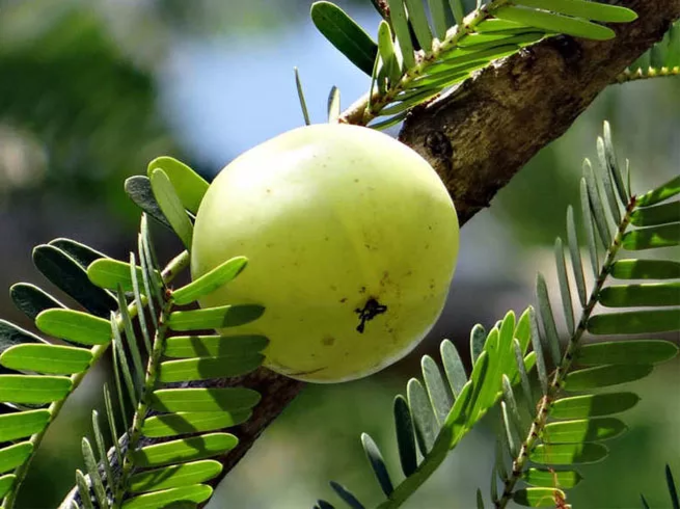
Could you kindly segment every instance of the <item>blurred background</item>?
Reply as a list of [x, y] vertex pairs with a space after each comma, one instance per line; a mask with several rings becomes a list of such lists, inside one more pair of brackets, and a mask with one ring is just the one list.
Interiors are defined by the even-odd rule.
[[[144, 173], [149, 159], [166, 154], [182, 159], [209, 179], [237, 154], [303, 122], [294, 86], [293, 67], [299, 66], [313, 121], [324, 122], [327, 92], [333, 84], [340, 87], [345, 107], [366, 91], [369, 81], [317, 33], [308, 16], [311, 0], [59, 0], [0, 0], [0, 231], [2, 235], [0, 285], [3, 289], [20, 280], [46, 285], [31, 263], [31, 247], [61, 236], [77, 239], [113, 256], [124, 258], [135, 242], [139, 212], [124, 194], [122, 184], [127, 176]], [[477, 215], [462, 231], [462, 251], [447, 309], [430, 337], [407, 359], [370, 379], [333, 386], [308, 386], [221, 485], [209, 508], [310, 508], [318, 497], [337, 502], [326, 482], [331, 478], [351, 488], [367, 503], [380, 501], [380, 489], [370, 475], [359, 441], [360, 432], [369, 432], [383, 448], [389, 465], [398, 472], [391, 412], [393, 398], [418, 371], [420, 355], [436, 352], [439, 341], [447, 336], [466, 351], [469, 330], [477, 322], [490, 326], [510, 309], [520, 314], [531, 302], [537, 268], [553, 281], [552, 246], [555, 235], [563, 235], [566, 206], [577, 201], [582, 158], [596, 158], [595, 140], [604, 119], [611, 121], [619, 157], [630, 158], [634, 186], [640, 193], [676, 175], [680, 167], [680, 79], [669, 78], [608, 88], [562, 138], [545, 149], [494, 199], [491, 208]], [[582, 469], [587, 481], [572, 491], [569, 498], [576, 508], [639, 508], [639, 493], [644, 492], [652, 507], [669, 507], [662, 469], [669, 462], [680, 479], [680, 362], [664, 365], [634, 388], [644, 399], [624, 417], [632, 430], [613, 444], [608, 460]], [[20, 496], [19, 508], [54, 508], [72, 486], [75, 468], [81, 468], [80, 439], [88, 432], [91, 408], [101, 408], [101, 384], [110, 368], [105, 362], [92, 371], [51, 428]], [[487, 495], [493, 456], [493, 432], [490, 424], [474, 430], [406, 507], [427, 509], [472, 507], [477, 486]], [[375, 36], [379, 19], [368, 0], [337, 1]], [[2, 317], [30, 327], [2, 292]], [[170, 257], [176, 246], [166, 239], [163, 257]]]

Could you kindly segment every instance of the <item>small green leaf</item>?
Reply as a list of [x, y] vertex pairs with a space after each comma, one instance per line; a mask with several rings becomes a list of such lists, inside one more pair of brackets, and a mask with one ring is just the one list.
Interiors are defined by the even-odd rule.
[[606, 200], [609, 206], [609, 210], [614, 223], [618, 225], [621, 223], [621, 211], [617, 197], [614, 191], [614, 187], [613, 178], [609, 169], [605, 152], [604, 141], [601, 137], [598, 137], [597, 142], [598, 157], [602, 171], [600, 178], [605, 192]]
[[587, 303], [587, 292], [581, 256], [573, 210], [570, 204], [567, 211], [567, 236], [572, 267], [574, 279], [579, 297], [579, 301], [584, 308]]
[[83, 312], [67, 309], [50, 309], [40, 313], [36, 320], [36, 325], [40, 331], [46, 334], [69, 341], [85, 345], [101, 345], [108, 344], [111, 340], [111, 333], [109, 321]]
[[[144, 383], [144, 378], [145, 368], [143, 364], [139, 347], [139, 341], [136, 335], [134, 327], [129, 313], [125, 296], [120, 286], [118, 286], [117, 294], [119, 305], [120, 321], [122, 322], [125, 334], [125, 338], [127, 345], [127, 350], [132, 358], [137, 387], [141, 387]], [[111, 325], [117, 324], [115, 317], [112, 313], [111, 321]], [[114, 337], [117, 337], [112, 329]]]
[[87, 479], [83, 473], [80, 469], [76, 469], [75, 475], [76, 479], [76, 484], [81, 501], [85, 509], [94, 509], [91, 496], [90, 489]]
[[155, 391], [151, 399], [151, 407], [159, 411], [178, 412], [213, 412], [241, 410], [246, 410], [255, 406], [260, 401], [260, 395], [256, 391], [245, 388], [196, 388], [194, 389], [163, 389]]
[[505, 401], [501, 401], [500, 407], [502, 430], [499, 432], [511, 457], [516, 457], [519, 452], [519, 448], [515, 439], [515, 432], [511, 424], [507, 405]]
[[[630, 219], [632, 224], [639, 227], [653, 226], [676, 222], [680, 222], [680, 200], [668, 203], [644, 208], [638, 208], [632, 212]], [[677, 224], [675, 228], [680, 228]]]
[[[125, 292], [133, 292], [133, 288], [131, 274], [131, 268], [129, 264], [115, 259], [106, 258], [97, 260], [88, 267], [87, 272], [88, 277], [91, 282], [101, 288], [115, 291], [120, 285]], [[142, 271], [141, 267], [137, 267], [138, 279], [142, 280]]]
[[136, 493], [156, 491], [204, 482], [209, 480], [219, 475], [222, 470], [222, 465], [218, 461], [212, 460], [203, 460], [195, 462], [169, 466], [157, 469], [145, 471], [135, 474], [130, 477], [130, 491]]
[[211, 433], [147, 446], [133, 452], [133, 462], [138, 467], [153, 467], [197, 460], [219, 455], [234, 448], [238, 443], [238, 439], [233, 435], [226, 433]]
[[72, 297], [87, 310], [95, 315], [108, 317], [109, 313], [117, 309], [117, 302], [111, 294], [102, 289], [95, 286], [89, 281], [85, 269], [63, 251], [52, 245], [40, 245], [33, 249], [33, 261], [37, 268], [53, 283], [64, 292]]
[[626, 432], [628, 428], [623, 422], [615, 418], [606, 417], [604, 418], [576, 420], [550, 423], [545, 426], [542, 435], [543, 442], [547, 444], [556, 444], [589, 442], [605, 440], [617, 437]]
[[171, 157], [165, 156], [161, 156], [151, 161], [148, 166], [147, 173], [150, 179], [154, 169], [159, 168], [163, 170], [172, 184], [184, 208], [195, 214], [196, 214], [203, 198], [208, 189], [209, 184], [191, 168], [185, 164]]
[[0, 443], [27, 437], [40, 432], [46, 427], [50, 419], [50, 411], [46, 409], [39, 409], [0, 415]]
[[669, 341], [659, 340], [631, 340], [627, 341], [620, 341], [596, 343], [582, 346], [576, 351], [575, 360], [581, 365], [591, 365], [614, 364], [620, 365], [643, 364], [655, 364], [667, 361], [675, 357], [678, 352], [678, 347]]
[[[604, 151], [605, 159], [607, 167], [614, 181], [620, 201], [623, 207], [627, 207], [630, 198], [624, 183], [624, 178], [618, 163], [612, 140], [611, 129], [609, 122], [605, 121], [603, 125]], [[628, 15], [637, 18], [637, 14], [630, 10], [626, 9], [623, 10], [628, 11]], [[595, 21], [602, 21], [595, 18], [588, 18]], [[586, 2], [592, 7], [592, 2]], [[601, 7], [603, 4], [594, 4]], [[613, 6], [604, 6], [608, 8]]]
[[249, 323], [261, 317], [265, 309], [263, 306], [252, 304], [244, 305], [228, 305], [219, 307], [186, 311], [178, 311], [171, 313], [167, 324], [170, 329], [176, 331], [187, 331], [209, 329], [218, 329], [226, 327], [232, 327]]
[[680, 244], [680, 223], [675, 224], [669, 224], [630, 231], [624, 234], [622, 241], [622, 247], [627, 250], [640, 250], [674, 246]]
[[341, 99], [339, 87], [333, 86], [330, 91], [327, 105], [328, 119], [329, 123], [337, 123], [341, 114]]
[[173, 229], [188, 250], [191, 248], [191, 242], [193, 234], [193, 226], [179, 197], [171, 181], [166, 173], [161, 168], [156, 168], [151, 171], [149, 176], [153, 192], [165, 216], [171, 224]]
[[578, 17], [593, 21], [609, 23], [625, 23], [633, 21], [637, 19], [637, 14], [632, 10], [627, 8], [599, 3], [587, 0], [513, 0], [514, 4], [540, 9], [544, 9], [570, 16]]
[[597, 462], [605, 458], [608, 454], [608, 449], [603, 445], [596, 443], [582, 443], [574, 444], [540, 445], [536, 446], [529, 456], [530, 460], [536, 463], [554, 465], [584, 464]]
[[356, 497], [343, 486], [333, 481], [330, 481], [330, 485], [333, 489], [343, 501], [349, 505], [351, 509], [365, 509], [365, 507], [360, 503]]
[[458, 397], [467, 380], [466, 372], [457, 350], [451, 341], [447, 339], [443, 341], [440, 346], [440, 353], [448, 382], [454, 396], [454, 399]]
[[572, 488], [579, 484], [582, 478], [579, 472], [575, 470], [551, 470], [535, 468], [529, 468], [523, 472], [521, 477], [526, 483], [534, 486], [555, 488], [562, 488], [567, 489]]
[[593, 389], [625, 383], [637, 380], [647, 376], [653, 371], [653, 365], [610, 365], [594, 367], [571, 372], [566, 376], [564, 387], [565, 391], [581, 391]]
[[363, 29], [339, 7], [329, 2], [321, 1], [312, 4], [311, 11], [311, 18], [316, 27], [326, 38], [330, 42], [357, 67], [370, 76], [377, 56], [377, 45]]
[[517, 490], [513, 493], [512, 498], [515, 503], [527, 507], [555, 507], [559, 500], [564, 500], [566, 496], [561, 490], [555, 488], [537, 487], [531, 487]]
[[455, 20], [456, 24], [460, 27], [462, 27], [465, 15], [465, 12], [462, 0], [449, 0], [449, 4]]
[[176, 505], [182, 503], [199, 504], [207, 500], [211, 497], [213, 490], [210, 486], [202, 484], [189, 485], [156, 492], [144, 494], [127, 500], [122, 505], [122, 509], [159, 509], [180, 507]]
[[421, 359], [421, 367], [426, 390], [432, 407], [434, 409], [437, 420], [440, 425], [444, 423], [453, 403], [452, 399], [448, 392], [440, 371], [435, 361], [430, 356], [426, 355]]
[[189, 304], [211, 293], [232, 281], [244, 270], [247, 264], [247, 258], [243, 257], [235, 257], [225, 262], [198, 278], [192, 281], [191, 283], [172, 292], [172, 298], [177, 305], [184, 305]]
[[412, 417], [408, 404], [402, 395], [398, 395], [394, 401], [394, 414], [395, 424], [399, 454], [403, 473], [407, 478], [417, 470], [417, 457], [415, 439]]
[[558, 400], [552, 404], [550, 412], [551, 417], [558, 419], [580, 419], [604, 416], [622, 412], [634, 407], [640, 399], [636, 394], [628, 392], [620, 392], [618, 393], [594, 394], [564, 398]]
[[25, 462], [28, 457], [32, 454], [33, 448], [33, 444], [30, 442], [23, 442], [12, 445], [0, 449], [0, 473], [5, 473], [14, 469]]
[[641, 196], [636, 199], [636, 205], [639, 207], [647, 207], [664, 201], [680, 193], [680, 176], [677, 176], [661, 186]]
[[0, 375], [0, 401], [12, 403], [27, 404], [38, 404], [49, 403], [63, 399], [70, 391], [72, 387], [72, 382], [70, 378], [53, 376], [2, 375]]
[[257, 369], [262, 363], [264, 356], [260, 354], [252, 354], [254, 355], [201, 358], [195, 358], [167, 361], [160, 363], [159, 381], [166, 383], [212, 379], [216, 378], [240, 376]]
[[421, 453], [425, 456], [431, 450], [440, 427], [439, 426], [432, 407], [428, 398], [425, 390], [418, 379], [412, 378], [407, 385], [407, 389], [408, 403], [411, 410], [416, 436]]
[[389, 24], [385, 21], [381, 21], [378, 32], [378, 44], [379, 52], [382, 63], [378, 78], [381, 86], [386, 78], [390, 84], [397, 83], [402, 73], [401, 65], [398, 60], [393, 43], [392, 33]]
[[141, 432], [146, 436], [154, 438], [176, 436], [178, 435], [219, 430], [235, 426], [248, 420], [252, 414], [251, 410], [221, 411], [211, 412], [181, 412], [157, 415], [145, 419]]
[[530, 415], [534, 413], [535, 409], [533, 405], [534, 398], [532, 393], [531, 386], [520, 347], [519, 342], [515, 339], [513, 342], [513, 346], [515, 355], [515, 359], [521, 384], [524, 400]]
[[212, 335], [195, 335], [193, 336], [177, 336], [166, 339], [166, 347], [163, 353], [166, 357], [175, 358], [214, 357], [243, 356], [258, 353], [265, 349], [269, 342], [266, 337], [258, 335], [236, 335], [232, 336]]
[[390, 17], [393, 30], [396, 34], [399, 45], [401, 49], [405, 70], [412, 69], [415, 65], [414, 47], [412, 41], [405, 7], [402, 0], [387, 0], [390, 11]]
[[295, 78], [296, 88], [301, 109], [303, 116], [304, 121], [307, 126], [311, 125], [311, 121], [310, 118], [303, 88], [298, 68], [294, 66], [294, 72]]
[[574, 312], [572, 303], [571, 290], [568, 277], [563, 245], [562, 240], [559, 236], [555, 243], [555, 248], [556, 265], [564, 313], [569, 334], [573, 335], [575, 328]]
[[594, 219], [590, 202], [586, 180], [585, 178], [582, 178], [580, 182], [580, 193], [581, 209], [583, 217], [584, 228], [586, 232], [586, 237], [590, 258], [593, 277], [596, 278], [599, 276], [599, 261], [595, 234]]
[[24, 344], [15, 346], [3, 352], [0, 356], [0, 364], [11, 369], [53, 374], [72, 374], [79, 373], [87, 369], [92, 359], [92, 353], [88, 349], [42, 344]]
[[531, 341], [531, 314], [533, 311], [533, 307], [529, 306], [521, 315], [517, 322], [514, 334], [514, 338], [518, 341], [520, 348], [520, 352], [524, 355], [526, 352]]
[[[115, 457], [119, 465], [123, 463], [123, 457], [119, 442], [115, 416], [113, 410], [112, 402], [110, 392], [108, 388], [108, 384], [105, 383], [103, 389], [104, 400], [107, 419], [112, 442], [114, 445]], [[122, 418], [125, 419], [124, 413]]]
[[82, 453], [89, 477], [98, 506], [101, 509], [108, 509], [109, 507], [108, 501], [106, 493], [99, 470], [97, 461], [94, 454], [91, 444], [87, 438], [82, 438]]
[[99, 465], [103, 465], [105, 477], [108, 481], [113, 479], [112, 470], [104, 438], [100, 428], [98, 412], [93, 409], [92, 415], [93, 435], [94, 433], [98, 456]]
[[674, 509], [680, 509], [680, 498], [679, 498], [676, 486], [670, 466], [666, 463], [665, 472], [666, 480], [672, 504]]
[[361, 441], [368, 460], [371, 466], [383, 492], [389, 497], [394, 490], [392, 482], [390, 479], [383, 457], [379, 449], [371, 437], [367, 433], [362, 433], [361, 437]]
[[591, 211], [603, 248], [608, 249], [611, 239], [611, 234], [605, 214], [603, 202], [591, 162], [586, 158], [583, 165], [583, 172], [587, 186], [587, 192]]
[[638, 307], [661, 306], [671, 306], [680, 305], [680, 282], [674, 282], [672, 283], [655, 283], [632, 285], [627, 285], [611, 286], [603, 289], [599, 294], [598, 299], [601, 304], [608, 307]]
[[534, 353], [536, 357], [536, 366], [542, 394], [547, 394], [548, 388], [548, 380], [547, 369], [545, 363], [542, 342], [541, 343], [540, 331], [535, 311], [532, 308], [531, 313], [531, 341]]
[[428, 18], [426, 14], [424, 4], [422, 0], [404, 0], [408, 12], [409, 20], [417, 39], [418, 43], [423, 50], [428, 51], [432, 48], [433, 37], [430, 28]]
[[[548, 293], [547, 285], [542, 274], [538, 273], [536, 290], [541, 319], [546, 336], [546, 342], [554, 365], [557, 366], [561, 363], [561, 353], [559, 341], [559, 337]], [[566, 294], [563, 290], [563, 299], [570, 301], [570, 294], [567, 289]], [[573, 311], [572, 313], [571, 324], [573, 330]], [[562, 259], [562, 266], [564, 269], [564, 262]], [[559, 249], [562, 250], [561, 243]]]
[[41, 311], [53, 308], [66, 308], [63, 304], [43, 290], [36, 286], [28, 283], [16, 283], [10, 289], [10, 295], [17, 308], [23, 312], [29, 319], [33, 321]]
[[470, 335], [470, 347], [471, 359], [473, 366], [477, 360], [481, 353], [484, 349], [484, 345], [487, 337], [487, 334], [483, 326], [477, 323], [471, 330]]
[[428, 0], [428, 4], [432, 19], [435, 33], [435, 36], [441, 41], [445, 38], [449, 23], [448, 24], [447, 13], [448, 9], [446, 0]]
[[519, 7], [507, 6], [494, 11], [495, 17], [545, 30], [587, 39], [600, 40], [608, 40], [615, 37], [615, 32], [609, 28], [580, 19], [547, 12]]
[[16, 479], [16, 476], [12, 474], [0, 477], [0, 499], [4, 497], [10, 490], [13, 486]]
[[635, 334], [674, 331], [680, 329], [680, 309], [671, 309], [669, 310], [660, 310], [638, 311], [623, 313], [613, 313], [597, 315], [592, 317], [588, 320], [587, 327], [588, 331], [593, 334]]
[[623, 259], [615, 262], [610, 270], [610, 275], [615, 278], [622, 279], [671, 279], [680, 278], [680, 262], [663, 260], [631, 259]]
[[155, 219], [161, 224], [172, 230], [171, 226], [161, 209], [153, 194], [149, 178], [145, 176], [133, 176], [125, 180], [124, 187], [125, 191], [131, 200], [147, 214]]
[[526, 25], [516, 23], [506, 20], [491, 18], [493, 19], [487, 19], [483, 21], [476, 26], [476, 31], [480, 33], [504, 31], [513, 30], [522, 30], [526, 31], [529, 27]]

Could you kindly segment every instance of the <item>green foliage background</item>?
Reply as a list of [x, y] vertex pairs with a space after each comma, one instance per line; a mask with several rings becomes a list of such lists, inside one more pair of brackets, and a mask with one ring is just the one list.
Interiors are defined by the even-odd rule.
[[[0, 253], [2, 287], [24, 277], [34, 281], [29, 247], [60, 235], [74, 237], [118, 257], [131, 248], [135, 234], [136, 210], [122, 192], [123, 177], [142, 172], [150, 158], [166, 153], [181, 158], [193, 150], [158, 97], [162, 84], [161, 64], [173, 50], [173, 37], [190, 37], [208, 44], [233, 44], [246, 65], [249, 45], [274, 34], [302, 30], [311, 0], [247, 0], [154, 1], [134, 3], [28, 0], [19, 2], [4, 0], [0, 4], [0, 228], [6, 240]], [[544, 150], [495, 198], [492, 208], [476, 216], [463, 231], [463, 251], [446, 316], [426, 343], [407, 359], [371, 379], [335, 386], [309, 386], [257, 444], [248, 458], [222, 484], [210, 507], [286, 508], [309, 507], [331, 478], [352, 486], [365, 502], [378, 501], [380, 491], [369, 476], [357, 436], [366, 430], [381, 444], [393, 444], [393, 429], [384, 416], [391, 414], [392, 397], [417, 370], [419, 356], [434, 349], [443, 336], [465, 345], [469, 329], [476, 321], [489, 325], [509, 308], [519, 311], [529, 303], [536, 270], [551, 264], [553, 236], [562, 232], [565, 206], [576, 202], [582, 157], [596, 159], [594, 141], [605, 118], [610, 120], [619, 154], [630, 159], [635, 175], [634, 188], [645, 190], [677, 174], [680, 160], [680, 79], [662, 79], [610, 87], [562, 138]], [[637, 387], [643, 402], [625, 417], [633, 430], [617, 441], [607, 462], [583, 468], [587, 481], [570, 493], [574, 507], [635, 507], [642, 491], [652, 506], [665, 507], [667, 494], [661, 478], [665, 462], [680, 473], [680, 444], [677, 439], [680, 405], [672, 390], [680, 381], [680, 360], [665, 365]], [[100, 405], [101, 381], [109, 376], [107, 363], [91, 373], [48, 434], [21, 495], [19, 508], [53, 508], [72, 485], [74, 468], [81, 467], [80, 438], [89, 432], [89, 410]], [[472, 485], [486, 488], [493, 457], [492, 431], [475, 430], [407, 508], [471, 507]], [[243, 95], [229, 100], [246, 100], [276, 116], [276, 106], [263, 97], [248, 98], [249, 83], [263, 78], [237, 69], [228, 70], [241, 84]], [[271, 75], [270, 86], [291, 89], [289, 101], [295, 102], [291, 76]], [[0, 302], [3, 316], [26, 326], [5, 295]], [[368, 0], [338, 3], [353, 13], [371, 10]], [[243, 127], [257, 135], [259, 126], [247, 118], [231, 118]], [[184, 157], [206, 176], [219, 169]], [[396, 451], [385, 447], [389, 466], [397, 466]], [[224, 146], [225, 165], [237, 149]], [[299, 44], [327, 44], [319, 37]], [[287, 66], [297, 65], [295, 54], [289, 54]], [[169, 239], [167, 255], [176, 248]], [[309, 80], [306, 89], [321, 86]]]

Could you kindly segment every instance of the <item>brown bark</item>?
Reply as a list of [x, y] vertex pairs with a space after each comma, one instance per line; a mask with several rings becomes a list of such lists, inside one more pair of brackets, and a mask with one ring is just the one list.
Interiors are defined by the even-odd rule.
[[[407, 119], [398, 138], [417, 151], [433, 165], [453, 196], [462, 225], [483, 208], [488, 207], [495, 193], [511, 179], [535, 153], [562, 134], [605, 87], [612, 83], [625, 68], [663, 36], [672, 22], [680, 17], [680, 0], [621, 0], [617, 4], [633, 8], [640, 16], [634, 23], [613, 26], [618, 36], [611, 41], [597, 42], [561, 37], [549, 39], [522, 51], [481, 72], [449, 94], [413, 111]], [[252, 419], [234, 430], [240, 441], [236, 449], [219, 459], [225, 464], [222, 476], [212, 481], [214, 485], [237, 464], [264, 430], [285, 408], [305, 385], [262, 368], [253, 374], [235, 379], [189, 384], [202, 387], [236, 385], [254, 388], [262, 394], [262, 401], [256, 408]]]

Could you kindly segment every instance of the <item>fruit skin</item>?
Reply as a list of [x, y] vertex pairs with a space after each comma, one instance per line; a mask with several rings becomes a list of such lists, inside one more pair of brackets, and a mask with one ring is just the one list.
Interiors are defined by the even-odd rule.
[[[202, 307], [255, 302], [267, 306], [264, 315], [254, 323], [221, 332], [265, 334], [270, 340], [264, 365], [272, 370], [297, 379], [314, 382], [341, 382], [369, 375], [404, 357], [425, 337], [441, 313], [453, 275], [459, 247], [459, 225], [453, 202], [434, 169], [415, 151], [386, 135], [364, 127], [326, 124], [303, 127], [285, 133], [244, 153], [223, 169], [210, 186], [197, 212], [191, 254], [192, 277], [197, 278], [233, 256], [245, 255], [250, 262], [239, 278], [201, 300]], [[370, 319], [361, 321], [361, 309]]]

